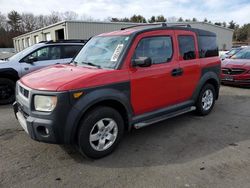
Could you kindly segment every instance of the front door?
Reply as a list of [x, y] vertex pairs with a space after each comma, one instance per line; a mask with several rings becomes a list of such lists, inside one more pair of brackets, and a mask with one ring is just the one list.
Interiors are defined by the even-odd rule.
[[21, 62], [22, 76], [33, 71], [43, 68], [47, 66], [57, 64], [62, 63], [61, 56], [61, 50], [60, 46], [46, 46], [48, 47], [44, 47], [40, 48], [33, 52], [29, 55], [22, 59]]
[[130, 66], [131, 88], [131, 102], [136, 116], [137, 115], [152, 111], [172, 105], [178, 103], [179, 100], [178, 81], [179, 78], [172, 75], [173, 70], [179, 67], [178, 63], [175, 58], [176, 58], [176, 53], [173, 47], [175, 42], [174, 37], [173, 31], [156, 31], [148, 32], [138, 35], [134, 42], [134, 43], [130, 50], [131, 58], [131, 65], [133, 60], [142, 57], [150, 57], [152, 60], [152, 65], [149, 67], [138, 67]]

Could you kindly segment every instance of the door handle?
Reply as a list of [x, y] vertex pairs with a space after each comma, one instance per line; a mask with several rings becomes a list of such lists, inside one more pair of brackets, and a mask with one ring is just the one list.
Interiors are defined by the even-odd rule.
[[30, 69], [27, 67], [25, 67], [24, 70], [26, 70], [26, 71]]
[[173, 69], [171, 73], [173, 77], [174, 76], [181, 76], [183, 73], [183, 69], [181, 68], [175, 68], [177, 69]]

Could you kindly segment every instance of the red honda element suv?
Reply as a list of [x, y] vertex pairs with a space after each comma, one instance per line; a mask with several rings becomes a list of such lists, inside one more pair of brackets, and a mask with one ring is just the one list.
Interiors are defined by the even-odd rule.
[[210, 32], [185, 26], [169, 26], [164, 24], [145, 25], [135, 26], [108, 33], [101, 34], [89, 40], [70, 65], [57, 65], [40, 70], [30, 74], [18, 81], [16, 89], [16, 101], [13, 106], [17, 118], [20, 124], [32, 139], [43, 142], [61, 144], [71, 144], [76, 146], [83, 155], [92, 158], [101, 158], [112, 152], [120, 141], [124, 132], [133, 128], [140, 128], [175, 116], [195, 110], [201, 115], [207, 115], [212, 109], [219, 94], [221, 65], [216, 42], [216, 35]]

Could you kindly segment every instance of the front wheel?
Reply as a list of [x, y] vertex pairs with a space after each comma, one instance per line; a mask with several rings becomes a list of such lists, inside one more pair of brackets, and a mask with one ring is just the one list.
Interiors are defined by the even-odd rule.
[[203, 116], [209, 114], [213, 108], [215, 101], [215, 90], [214, 86], [210, 84], [206, 84], [202, 89], [199, 95], [198, 99], [196, 103], [197, 112], [198, 114]]
[[0, 78], [0, 105], [3, 105], [13, 103], [15, 99], [15, 82], [9, 79], [5, 78]]
[[120, 141], [124, 131], [124, 122], [119, 112], [112, 108], [108, 107], [101, 106], [97, 107], [86, 114], [82, 121], [80, 126], [80, 130], [78, 136], [78, 146], [81, 153], [88, 157], [93, 158], [100, 158], [105, 156], [111, 153], [116, 147]]

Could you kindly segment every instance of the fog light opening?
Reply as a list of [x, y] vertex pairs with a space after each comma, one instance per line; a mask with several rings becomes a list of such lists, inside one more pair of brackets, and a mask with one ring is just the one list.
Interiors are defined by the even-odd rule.
[[45, 136], [49, 136], [49, 129], [43, 126], [38, 126], [37, 128], [37, 132], [42, 136], [47, 137]]

